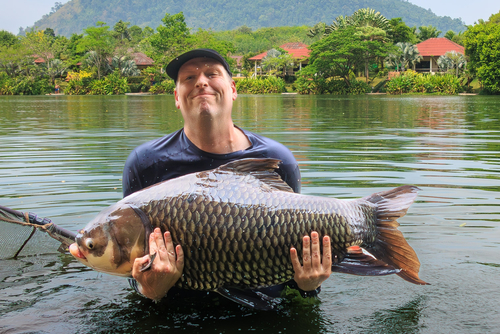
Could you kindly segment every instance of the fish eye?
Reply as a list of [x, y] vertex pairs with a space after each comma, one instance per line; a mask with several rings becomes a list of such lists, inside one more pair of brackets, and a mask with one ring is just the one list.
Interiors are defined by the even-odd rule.
[[85, 245], [89, 250], [93, 249], [94, 245], [93, 241], [91, 241], [93, 240], [89, 238], [85, 240]]

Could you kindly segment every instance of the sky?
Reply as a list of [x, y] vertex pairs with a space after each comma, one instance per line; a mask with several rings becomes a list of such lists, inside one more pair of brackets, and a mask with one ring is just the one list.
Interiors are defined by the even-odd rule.
[[[480, 19], [488, 20], [489, 16], [500, 11], [500, 0], [477, 0], [473, 1], [469, 0], [408, 0], [412, 3], [426, 9], [430, 9], [436, 14], [440, 16], [449, 16], [452, 18], [460, 18], [467, 24], [472, 24]], [[45, 14], [48, 14], [57, 0], [0, 0], [0, 30], [7, 30], [17, 35], [20, 26], [24, 28], [31, 25]], [[57, 2], [65, 3], [69, 0], [59, 0]]]

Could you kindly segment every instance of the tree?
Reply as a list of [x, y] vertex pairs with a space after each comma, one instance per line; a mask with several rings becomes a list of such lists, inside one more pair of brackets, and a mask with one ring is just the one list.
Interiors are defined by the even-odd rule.
[[79, 41], [76, 51], [79, 52], [83, 52], [87, 51], [87, 56], [92, 66], [96, 68], [98, 77], [100, 79], [108, 64], [108, 60], [113, 52], [114, 46], [113, 39], [109, 30], [109, 27], [104, 22], [96, 22], [96, 27], [89, 27], [83, 31], [87, 34]]
[[332, 32], [322, 39], [314, 43], [310, 47], [311, 53], [310, 60], [310, 64], [306, 69], [310, 72], [314, 72], [315, 76], [320, 76], [325, 78], [338, 76], [344, 80], [347, 86], [350, 86], [350, 78], [356, 65], [364, 63], [365, 54], [367, 50], [362, 43], [362, 39], [361, 35], [357, 33], [357, 28], [353, 26], [346, 26], [345, 28], [332, 31]]
[[5, 47], [9, 47], [15, 44], [19, 43], [19, 41], [18, 37], [13, 34], [9, 32], [4, 30], [0, 30], [0, 47], [5, 46]]
[[34, 58], [30, 57], [30, 53], [23, 44], [19, 43], [9, 46], [0, 46], [0, 67], [8, 76], [12, 77], [16, 77], [23, 72], [27, 72], [29, 70], [28, 66], [32, 66]]
[[48, 63], [44, 65], [46, 69], [46, 73], [47, 75], [50, 79], [52, 84], [55, 85], [55, 78], [59, 76], [61, 76], [67, 71], [68, 67], [64, 62], [59, 59], [52, 59], [48, 61]]
[[370, 8], [361, 8], [353, 13], [351, 16], [342, 16], [337, 17], [335, 21], [329, 26], [325, 27], [325, 34], [329, 34], [334, 31], [340, 29], [346, 28], [348, 26], [353, 26], [360, 27], [367, 26], [372, 27], [379, 28], [385, 31], [390, 30], [390, 24], [388, 20], [379, 12], [375, 12], [375, 10]]
[[[365, 53], [364, 62], [365, 68], [364, 72], [367, 83], [369, 76], [369, 62], [374, 59], [379, 58], [384, 59], [387, 55], [389, 45], [385, 45], [387, 42], [387, 33], [390, 29], [390, 22], [381, 14], [370, 8], [361, 8], [353, 13], [351, 16], [340, 16], [329, 26], [325, 27], [325, 35], [328, 35], [335, 31], [341, 30], [350, 27], [357, 27], [356, 33], [362, 38], [365, 49], [366, 49]], [[313, 36], [317, 31], [310, 30], [309, 36]]]
[[131, 34], [128, 27], [130, 24], [130, 22], [124, 22], [120, 19], [114, 26], [113, 30], [115, 34], [115, 38], [121, 41], [126, 40], [130, 41], [131, 39]]
[[[468, 66], [469, 71], [478, 78], [487, 92], [496, 94], [500, 94], [500, 48], [497, 47], [500, 45], [500, 24], [492, 22], [480, 23], [473, 26], [469, 26], [467, 31], [464, 33], [465, 37], [465, 52], [469, 59]], [[495, 18], [496, 14], [491, 16]]]
[[463, 54], [459, 53], [455, 51], [449, 51], [451, 52], [446, 52], [446, 54], [439, 57], [437, 61], [438, 65], [441, 69], [446, 71], [454, 68], [456, 69], [455, 74], [458, 78], [459, 70], [461, 68], [465, 68], [466, 64], [466, 60]]
[[148, 38], [148, 41], [152, 49], [149, 55], [156, 61], [162, 63], [167, 63], [179, 54], [190, 49], [193, 43], [183, 13], [181, 12], [171, 16], [168, 12], [162, 20], [163, 24], [157, 28], [157, 32]]
[[445, 33], [444, 37], [450, 40], [453, 40], [454, 35], [455, 37], [455, 32], [451, 30], [449, 30]]
[[429, 26], [421, 26], [417, 29], [419, 29], [417, 36], [420, 41], [424, 41], [431, 38], [437, 38], [441, 32], [442, 31], [437, 30], [437, 28], [431, 25], [427, 25]]
[[390, 28], [387, 32], [388, 39], [395, 43], [404, 42], [408, 42], [414, 44], [417, 42], [417, 38], [414, 32], [414, 29], [409, 27], [403, 22], [402, 18], [394, 18], [389, 21]]

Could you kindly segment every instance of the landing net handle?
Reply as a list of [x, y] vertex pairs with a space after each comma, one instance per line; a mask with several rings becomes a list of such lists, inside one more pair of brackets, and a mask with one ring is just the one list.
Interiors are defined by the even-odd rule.
[[[35, 243], [43, 242], [43, 239], [36, 238], [37, 231], [45, 232], [45, 234], [60, 242], [58, 251], [62, 252], [66, 252], [70, 244], [74, 242], [76, 234], [72, 232], [60, 227], [55, 224], [48, 218], [41, 218], [33, 213], [23, 213], [0, 205], [0, 240], [3, 242], [0, 246], [0, 258], [16, 258], [29, 244], [31, 249]], [[40, 250], [45, 247], [39, 244]]]

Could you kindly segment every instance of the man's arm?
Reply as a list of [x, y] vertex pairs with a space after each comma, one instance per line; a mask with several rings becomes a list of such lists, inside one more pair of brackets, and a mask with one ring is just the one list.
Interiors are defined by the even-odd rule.
[[[136, 259], [133, 266], [132, 276], [138, 282], [138, 291], [144, 296], [153, 300], [158, 301], [163, 298], [171, 287], [173, 287], [182, 274], [184, 263], [184, 256], [182, 248], [179, 244], [174, 248], [170, 233], [168, 231], [162, 234], [159, 228], [156, 228], [149, 238], [150, 251], [148, 255]], [[157, 253], [156, 257], [150, 269], [142, 272], [139, 270], [150, 261], [150, 255]]]

